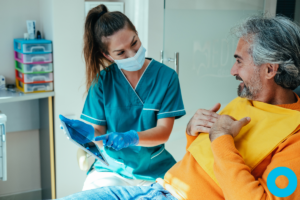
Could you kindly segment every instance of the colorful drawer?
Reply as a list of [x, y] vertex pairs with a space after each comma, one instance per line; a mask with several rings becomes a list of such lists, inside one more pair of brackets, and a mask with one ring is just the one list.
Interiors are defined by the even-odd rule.
[[53, 82], [45, 83], [34, 83], [28, 84], [24, 83], [17, 79], [16, 80], [16, 85], [18, 89], [24, 93], [35, 93], [44, 92], [53, 91]]
[[23, 54], [16, 51], [15, 52], [15, 60], [24, 64], [38, 64], [51, 63], [52, 61], [52, 53], [42, 54]]
[[53, 80], [53, 73], [47, 73], [41, 74], [43, 73], [37, 74], [24, 74], [20, 72], [17, 70], [15, 70], [16, 78], [24, 83], [41, 83], [52, 82]]
[[25, 74], [29, 73], [33, 74], [44, 73], [48, 73], [53, 71], [53, 67], [52, 63], [40, 64], [24, 64], [17, 61], [15, 61], [15, 69], [16, 69], [21, 72]]
[[20, 53], [27, 54], [40, 54], [51, 53], [52, 51], [52, 43], [50, 40], [38, 39], [29, 40], [21, 39], [14, 39], [14, 50]]

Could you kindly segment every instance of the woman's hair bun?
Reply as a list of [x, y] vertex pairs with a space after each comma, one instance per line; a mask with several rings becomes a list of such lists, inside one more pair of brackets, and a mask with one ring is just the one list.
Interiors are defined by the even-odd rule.
[[104, 14], [108, 12], [109, 12], [106, 6], [102, 4], [101, 3], [98, 7], [100, 12], [99, 12], [98, 16], [99, 18]]

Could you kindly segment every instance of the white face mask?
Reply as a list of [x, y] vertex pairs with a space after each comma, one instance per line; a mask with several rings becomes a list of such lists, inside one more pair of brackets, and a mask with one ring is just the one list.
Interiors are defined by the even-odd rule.
[[145, 61], [145, 55], [146, 49], [141, 45], [139, 49], [136, 54], [132, 57], [120, 60], [115, 60], [110, 56], [118, 66], [119, 69], [123, 69], [127, 71], [137, 71], [141, 69]]

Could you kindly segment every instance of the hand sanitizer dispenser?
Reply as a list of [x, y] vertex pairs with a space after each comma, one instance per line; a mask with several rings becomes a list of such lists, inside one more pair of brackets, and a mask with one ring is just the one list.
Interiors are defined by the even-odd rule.
[[0, 180], [5, 181], [7, 180], [7, 160], [6, 143], [6, 124], [7, 118], [5, 114], [1, 114], [0, 112]]

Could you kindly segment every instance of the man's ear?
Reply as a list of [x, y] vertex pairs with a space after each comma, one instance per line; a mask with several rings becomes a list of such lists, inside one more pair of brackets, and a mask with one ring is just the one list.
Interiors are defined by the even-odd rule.
[[279, 64], [272, 64], [268, 63], [267, 65], [266, 63], [266, 77], [267, 79], [271, 79], [275, 77], [277, 73], [279, 66]]
[[102, 53], [105, 58], [112, 62], [114, 62], [114, 60], [109, 56], [104, 53]]

